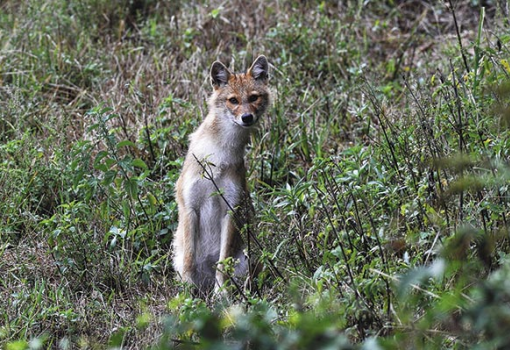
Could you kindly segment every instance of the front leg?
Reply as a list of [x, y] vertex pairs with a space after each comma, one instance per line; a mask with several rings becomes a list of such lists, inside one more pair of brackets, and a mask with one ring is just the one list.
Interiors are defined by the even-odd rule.
[[[234, 252], [236, 240], [237, 229], [232, 216], [228, 213], [222, 218], [221, 229], [221, 236], [220, 247], [219, 262], [223, 261], [229, 257], [234, 256]], [[225, 282], [227, 277], [223, 270], [223, 266], [221, 263], [217, 265], [216, 278], [215, 292], [218, 292]]]
[[186, 212], [182, 221], [182, 247], [183, 257], [181, 277], [183, 281], [191, 283], [195, 282], [193, 280], [196, 269], [196, 249], [198, 237], [198, 216], [195, 210], [191, 209]]

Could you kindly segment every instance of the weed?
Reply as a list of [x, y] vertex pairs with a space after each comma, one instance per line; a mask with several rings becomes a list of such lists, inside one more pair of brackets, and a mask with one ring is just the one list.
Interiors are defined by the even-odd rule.
[[[0, 13], [0, 324], [0, 344], [8, 349], [73, 348], [293, 349], [508, 348], [508, 278], [509, 87], [510, 64], [505, 13], [490, 2], [460, 1], [434, 4], [423, 1], [345, 2], [243, 2], [80, 1], [45, 0], [20, 2], [3, 1]], [[206, 98], [210, 91], [207, 68], [216, 58], [230, 63], [231, 69], [240, 70], [261, 52], [270, 58], [274, 102], [248, 148], [249, 181], [257, 222], [248, 230], [256, 240], [249, 253], [264, 265], [255, 294], [247, 291], [235, 303], [208, 296], [195, 300], [188, 286], [175, 283], [169, 257], [176, 220], [174, 190], [190, 135], [207, 112]]]

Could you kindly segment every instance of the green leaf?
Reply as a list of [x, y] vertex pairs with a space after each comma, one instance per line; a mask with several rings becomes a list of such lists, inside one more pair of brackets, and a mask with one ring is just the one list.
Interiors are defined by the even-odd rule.
[[398, 289], [397, 294], [400, 298], [406, 295], [410, 288], [417, 288], [422, 282], [427, 280], [431, 278], [440, 278], [444, 274], [445, 268], [445, 261], [442, 259], [438, 259], [429, 266], [421, 266], [414, 269], [410, 271], [405, 275], [401, 278]]
[[117, 144], [117, 149], [121, 148], [122, 147], [128, 146], [132, 147], [136, 147], [136, 144], [133, 142], [129, 140], [125, 140], [120, 142]]
[[124, 338], [126, 333], [127, 328], [120, 328], [120, 329], [113, 333], [110, 337], [108, 344], [110, 348], [121, 348], [124, 342]]
[[129, 202], [127, 200], [123, 200], [125, 201], [122, 201], [122, 208], [123, 214], [126, 219], [129, 218], [131, 213], [130, 206]]
[[124, 182], [124, 186], [126, 191], [131, 198], [136, 198], [138, 194], [138, 183], [136, 180], [136, 179], [131, 178], [125, 181]]
[[94, 160], [94, 168], [99, 170], [103, 170], [99, 168], [101, 168], [105, 166], [102, 164], [101, 163], [102, 159], [106, 157], [109, 154], [105, 151], [101, 151], [99, 152], [98, 152]]
[[140, 158], [136, 158], [132, 160], [132, 165], [135, 167], [142, 168], [140, 169], [147, 170], [148, 168], [148, 167], [145, 162], [141, 159]]
[[218, 8], [214, 9], [210, 12], [211, 17], [215, 19], [218, 17], [220, 13], [220, 9]]
[[117, 171], [115, 170], [107, 170], [109, 171], [105, 171], [104, 176], [102, 183], [103, 185], [107, 186], [111, 184], [115, 178], [117, 174]]
[[27, 342], [23, 340], [21, 340], [17, 341], [11, 342], [6, 345], [6, 349], [9, 350], [24, 350], [29, 348], [29, 347]]

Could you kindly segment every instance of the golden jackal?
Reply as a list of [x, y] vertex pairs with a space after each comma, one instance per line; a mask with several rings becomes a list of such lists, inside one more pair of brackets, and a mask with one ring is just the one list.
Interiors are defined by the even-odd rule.
[[265, 56], [258, 56], [246, 73], [236, 74], [230, 71], [219, 61], [213, 63], [210, 72], [211, 83], [214, 90], [208, 102], [209, 113], [197, 130], [190, 137], [190, 144], [181, 175], [177, 181], [176, 194], [179, 212], [179, 221], [173, 244], [174, 254], [173, 262], [175, 270], [183, 281], [194, 283], [201, 291], [209, 290], [214, 286], [217, 291], [224, 283], [227, 277], [222, 272], [222, 265], [217, 263], [230, 257], [236, 260], [234, 275], [238, 277], [248, 276], [248, 260], [243, 251], [244, 246], [240, 231], [249, 220], [250, 197], [247, 187], [244, 154], [251, 133], [269, 104], [270, 95], [268, 85], [268, 63]]

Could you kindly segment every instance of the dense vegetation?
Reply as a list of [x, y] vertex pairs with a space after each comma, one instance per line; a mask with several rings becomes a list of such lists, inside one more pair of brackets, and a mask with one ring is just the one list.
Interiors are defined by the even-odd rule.
[[[8, 0], [0, 2], [0, 344], [7, 349], [75, 348], [236, 349], [502, 349], [510, 347], [510, 272], [509, 209], [510, 35], [504, 1], [344, 1], [233, 1], [81, 0]], [[270, 59], [273, 104], [248, 151], [249, 181], [257, 216], [251, 230], [258, 240], [249, 250], [266, 266], [254, 291], [232, 291], [230, 300], [195, 297], [189, 287], [175, 282], [170, 260], [172, 235], [176, 227], [174, 188], [191, 133], [205, 116], [209, 66], [218, 58], [240, 72], [261, 52]]]

